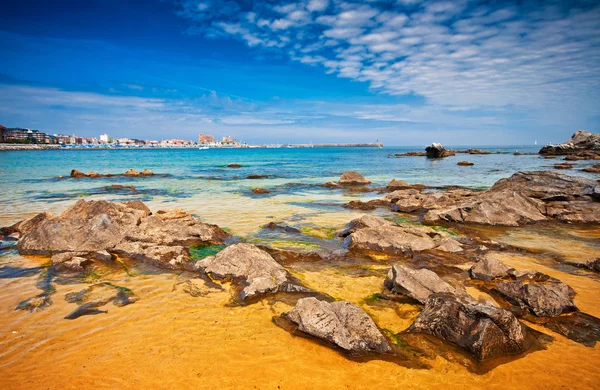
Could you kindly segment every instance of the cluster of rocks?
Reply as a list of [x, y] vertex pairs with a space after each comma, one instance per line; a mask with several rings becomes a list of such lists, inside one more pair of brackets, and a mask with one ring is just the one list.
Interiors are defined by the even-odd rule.
[[189, 252], [189, 246], [203, 244], [221, 244], [229, 235], [217, 226], [203, 223], [183, 210], [159, 211], [154, 214], [140, 201], [133, 201], [122, 203], [103, 201], [88, 201], [80, 200], [59, 215], [48, 213], [42, 213], [2, 230], [18, 232], [20, 236], [17, 245], [18, 253], [25, 254], [52, 256], [52, 263], [61, 267], [80, 271], [87, 263], [97, 261], [109, 261], [116, 255], [146, 262], [165, 268], [184, 269], [193, 265]]
[[358, 186], [371, 184], [372, 183], [361, 174], [355, 171], [345, 171], [341, 176], [338, 182], [331, 181], [324, 184], [323, 183], [323, 187], [332, 188], [340, 188], [344, 186]]
[[[85, 177], [90, 178], [95, 178], [106, 177], [119, 176], [114, 174], [100, 174], [96, 172], [92, 171], [85, 173], [76, 169], [72, 169], [70, 173], [70, 178], [81, 178]], [[120, 175], [123, 176], [137, 177], [140, 176], [153, 176], [154, 174], [150, 169], [144, 169], [143, 171], [139, 172], [132, 168]]]
[[600, 134], [593, 134], [589, 132], [581, 130], [577, 130], [572, 136], [571, 139], [561, 144], [555, 145], [546, 145], [540, 149], [539, 154], [544, 155], [564, 155], [566, 160], [589, 160], [600, 159]]
[[569, 222], [594, 223], [600, 222], [600, 181], [548, 172], [519, 172], [508, 178], [499, 180], [489, 190], [478, 192], [459, 188], [441, 192], [426, 191], [414, 188], [393, 191], [386, 196], [392, 210], [406, 213], [417, 212], [424, 213], [423, 222], [428, 223], [453, 222], [514, 226], [553, 219]]

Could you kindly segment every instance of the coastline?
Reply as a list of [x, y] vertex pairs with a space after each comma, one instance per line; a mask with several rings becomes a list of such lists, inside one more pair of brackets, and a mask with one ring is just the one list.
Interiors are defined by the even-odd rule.
[[[48, 144], [14, 144], [0, 143], [0, 151], [16, 151], [39, 150], [141, 150], [183, 149], [194, 149], [205, 146], [200, 144], [196, 145], [182, 146], [121, 146], [115, 147], [87, 145], [65, 145], [67, 146]], [[335, 143], [333, 144], [291, 144], [283, 145], [275, 144], [253, 145], [227, 146], [210, 146], [209, 149], [275, 149], [298, 148], [354, 148], [358, 147], [363, 148], [384, 148], [383, 143]]]

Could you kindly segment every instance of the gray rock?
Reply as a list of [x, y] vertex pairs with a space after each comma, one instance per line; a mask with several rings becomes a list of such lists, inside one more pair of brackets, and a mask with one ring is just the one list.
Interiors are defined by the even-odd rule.
[[441, 292], [453, 293], [457, 292], [454, 288], [440, 278], [435, 272], [425, 269], [416, 270], [399, 265], [394, 265], [390, 270], [384, 282], [384, 287], [388, 290], [391, 295], [400, 295], [409, 297], [421, 303], [425, 303], [428, 297], [435, 293], [443, 293]]
[[396, 255], [401, 254], [406, 254], [417, 251], [421, 251], [434, 248], [436, 246], [434, 240], [426, 234], [413, 230], [398, 226], [383, 225], [378, 227], [361, 229], [349, 235], [346, 239], [346, 245], [350, 250], [367, 251], [373, 251]]
[[349, 302], [339, 301], [330, 303], [312, 297], [299, 299], [294, 309], [283, 315], [298, 326], [298, 330], [331, 343], [348, 352], [356, 354], [379, 353], [386, 353], [391, 352], [391, 348], [386, 339], [369, 316], [359, 307]]
[[279, 264], [266, 252], [251, 244], [239, 243], [226, 248], [214, 256], [207, 257], [196, 262], [196, 267], [216, 279], [230, 279], [241, 288], [240, 297], [242, 301], [259, 295], [281, 291], [302, 291], [306, 292], [311, 291], [292, 282], [292, 279], [285, 269]]
[[499, 277], [504, 277], [509, 275], [509, 271], [513, 270], [500, 261], [495, 259], [492, 257], [487, 256], [481, 260], [473, 266], [470, 270], [470, 274], [471, 278], [475, 279], [486, 280], [492, 280]]
[[160, 268], [174, 269], [179, 270], [194, 270], [194, 263], [191, 258], [188, 247], [181, 246], [157, 245], [153, 243], [138, 242], [124, 241], [114, 247], [111, 251], [119, 256], [128, 258], [150, 264]]
[[437, 246], [434, 248], [445, 252], [455, 253], [464, 251], [463, 250], [463, 248], [461, 244], [457, 241], [449, 237], [445, 237], [435, 240]]
[[552, 317], [578, 310], [572, 300], [575, 295], [575, 291], [567, 285], [554, 279], [544, 283], [525, 283], [522, 281], [514, 281], [501, 283], [492, 288], [492, 292], [496, 293], [509, 302], [516, 306], [529, 311], [538, 316], [547, 316]]
[[525, 330], [515, 316], [510, 312], [497, 307], [481, 303], [467, 297], [461, 297], [447, 293], [432, 294], [426, 301], [424, 309], [410, 328], [409, 332], [421, 332], [429, 334], [456, 345], [468, 351], [477, 359], [484, 360], [503, 355], [516, 354], [524, 351], [525, 347], [524, 342]]

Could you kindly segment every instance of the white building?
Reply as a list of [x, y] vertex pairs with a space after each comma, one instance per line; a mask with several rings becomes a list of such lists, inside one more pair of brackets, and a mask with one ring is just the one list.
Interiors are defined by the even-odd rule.
[[103, 143], [107, 143], [109, 142], [109, 138], [108, 134], [101, 134], [100, 137], [100, 142]]

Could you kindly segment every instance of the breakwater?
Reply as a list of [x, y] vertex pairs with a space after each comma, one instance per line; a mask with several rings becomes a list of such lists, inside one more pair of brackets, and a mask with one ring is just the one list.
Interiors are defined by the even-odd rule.
[[12, 144], [0, 143], [0, 151], [8, 151], [31, 150], [54, 150], [61, 149], [61, 145], [54, 145], [32, 144]]

